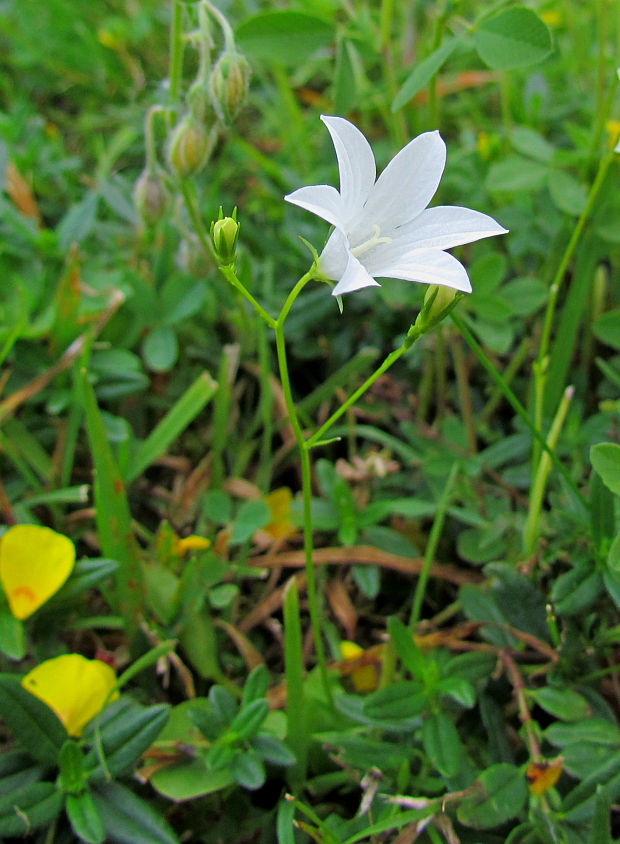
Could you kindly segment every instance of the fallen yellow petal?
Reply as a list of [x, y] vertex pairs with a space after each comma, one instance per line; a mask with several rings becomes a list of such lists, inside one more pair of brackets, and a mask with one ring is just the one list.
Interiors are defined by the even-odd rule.
[[13, 615], [22, 620], [29, 617], [59, 589], [67, 579], [75, 564], [75, 547], [70, 539], [48, 528], [34, 525], [18, 525], [9, 529], [0, 540], [0, 580]]
[[67, 654], [42, 662], [22, 678], [23, 687], [46, 703], [56, 714], [62, 722], [71, 736], [80, 737], [85, 726], [103, 709], [105, 705], [118, 697], [118, 691], [110, 695], [116, 683], [115, 671], [106, 663], [100, 660], [91, 660], [79, 654]]
[[184, 538], [177, 537], [174, 544], [176, 553], [180, 556], [184, 556], [187, 553], [198, 550], [204, 550], [209, 548], [211, 544], [211, 540], [195, 535], [191, 535]]
[[[360, 693], [373, 691], [377, 689], [378, 685], [378, 673], [376, 665], [370, 664], [354, 669], [351, 673], [351, 680], [356, 691]], [[341, 642], [340, 648], [343, 659], [348, 660], [354, 660], [364, 654], [364, 649], [353, 642], [345, 640]]]
[[263, 530], [275, 540], [287, 538], [296, 534], [298, 529], [291, 519], [291, 511], [293, 500], [293, 496], [291, 491], [287, 486], [273, 491], [265, 496], [265, 501], [269, 507], [271, 512], [271, 521]]

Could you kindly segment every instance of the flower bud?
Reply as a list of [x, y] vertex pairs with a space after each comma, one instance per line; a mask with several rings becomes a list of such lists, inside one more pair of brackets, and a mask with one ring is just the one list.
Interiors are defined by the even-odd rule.
[[428, 330], [443, 319], [452, 309], [453, 306], [462, 295], [459, 291], [444, 285], [429, 285], [425, 294], [423, 306], [416, 320], [415, 325], [423, 331]]
[[135, 206], [143, 222], [151, 226], [157, 224], [164, 216], [168, 207], [169, 195], [164, 182], [163, 174], [159, 168], [146, 167], [135, 183], [133, 190], [133, 198]]
[[168, 158], [171, 169], [181, 178], [186, 178], [194, 175], [202, 169], [210, 156], [216, 141], [217, 133], [214, 129], [208, 131], [203, 124], [189, 114], [187, 114], [172, 131], [168, 151]]
[[250, 66], [244, 56], [235, 49], [225, 50], [217, 61], [211, 73], [209, 83], [213, 106], [220, 120], [225, 124], [232, 123], [245, 102], [248, 93], [250, 74]]
[[211, 223], [211, 234], [216, 256], [222, 266], [227, 266], [233, 264], [235, 259], [237, 243], [240, 225], [236, 219], [236, 208], [233, 212], [233, 216], [224, 217], [222, 209], [220, 208], [219, 219]]

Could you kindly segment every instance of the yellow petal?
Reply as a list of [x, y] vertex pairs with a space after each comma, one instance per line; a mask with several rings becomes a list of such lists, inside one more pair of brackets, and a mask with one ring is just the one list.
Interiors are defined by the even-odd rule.
[[532, 762], [528, 767], [526, 775], [529, 783], [530, 791], [537, 796], [543, 794], [554, 786], [558, 780], [563, 770], [564, 757], [559, 757], [555, 760], [551, 761], [544, 760], [539, 762]]
[[87, 723], [103, 709], [106, 703], [118, 698], [118, 692], [109, 695], [116, 683], [115, 671], [107, 664], [99, 660], [90, 660], [79, 654], [68, 654], [42, 662], [22, 678], [22, 686], [39, 698], [53, 710], [65, 726], [70, 735], [79, 737]]
[[275, 540], [287, 538], [296, 534], [298, 529], [291, 519], [291, 511], [293, 500], [293, 496], [291, 491], [287, 486], [273, 491], [265, 496], [265, 501], [269, 507], [271, 512], [271, 521], [263, 530]]
[[[376, 665], [370, 664], [354, 669], [351, 673], [351, 679], [355, 689], [358, 693], [373, 691], [377, 689], [379, 679]], [[340, 643], [341, 653], [344, 660], [354, 660], [364, 654], [364, 649], [353, 642], [345, 640]]]
[[209, 539], [195, 535], [191, 535], [184, 538], [175, 537], [175, 548], [176, 552], [179, 556], [183, 556], [187, 553], [192, 551], [208, 549], [212, 543]]
[[72, 570], [75, 562], [75, 548], [70, 539], [48, 528], [34, 525], [18, 525], [9, 529], [0, 539], [0, 581], [7, 597], [12, 614], [19, 619], [27, 618], [52, 596], [65, 582]]

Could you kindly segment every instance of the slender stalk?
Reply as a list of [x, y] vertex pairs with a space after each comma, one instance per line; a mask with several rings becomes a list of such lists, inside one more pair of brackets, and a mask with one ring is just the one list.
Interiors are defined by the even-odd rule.
[[264, 321], [268, 325], [274, 330], [276, 326], [276, 321], [260, 304], [238, 279], [232, 266], [221, 266], [219, 269], [225, 277], [238, 292], [250, 303], [257, 313]]
[[275, 330], [277, 356], [284, 398], [290, 423], [297, 443], [301, 462], [304, 523], [303, 529], [308, 601], [315, 651], [325, 693], [329, 703], [333, 707], [333, 702], [329, 680], [326, 655], [323, 641], [321, 617], [318, 597], [316, 571], [314, 563], [312, 508], [312, 481], [309, 448], [300, 424], [292, 392], [288, 368], [284, 331], [284, 323], [293, 301], [292, 295], [294, 290], [303, 288], [303, 277], [291, 292], [276, 323]]
[[542, 433], [532, 421], [526, 409], [519, 400], [477, 341], [461, 316], [453, 313], [452, 319], [476, 357], [500, 389], [502, 393], [525, 424], [537, 441], [550, 456], [553, 464], [563, 477], [586, 512], [589, 511], [589, 503], [579, 489], [565, 466], [561, 463], [552, 449], [550, 449]]
[[307, 441], [307, 447], [310, 448], [317, 446], [325, 434], [335, 423], [394, 363], [407, 351], [411, 344], [407, 344], [406, 341], [402, 345], [388, 355], [380, 366], [364, 382], [326, 421]]
[[[597, 173], [589, 193], [586, 204], [576, 224], [563, 255], [552, 282], [538, 351], [534, 367], [534, 426], [540, 432], [542, 428], [544, 412], [544, 396], [548, 367], [548, 356], [556, 308], [559, 295], [570, 261], [579, 242], [584, 228], [594, 208], [610, 166], [616, 154], [611, 152], [602, 159]], [[537, 466], [540, 453], [540, 448], [535, 446], [533, 464]]]
[[182, 0], [173, 0], [169, 48], [169, 88], [170, 98], [174, 104], [179, 100], [180, 96], [182, 80], [183, 54], [184, 49], [183, 40], [183, 4]]
[[530, 557], [534, 551], [539, 530], [539, 525], [544, 495], [551, 468], [551, 461], [550, 454], [554, 452], [571, 403], [574, 392], [574, 387], [568, 387], [565, 391], [555, 416], [546, 441], [549, 451], [545, 451], [540, 458], [533, 481], [528, 510], [523, 536], [523, 545], [525, 554]]
[[454, 485], [459, 468], [456, 462], [452, 467], [439, 502], [429, 537], [424, 557], [424, 563], [419, 575], [414, 595], [409, 626], [414, 633], [420, 620], [421, 612], [432, 564], [436, 554], [437, 548], [441, 535], [446, 514], [452, 495]]

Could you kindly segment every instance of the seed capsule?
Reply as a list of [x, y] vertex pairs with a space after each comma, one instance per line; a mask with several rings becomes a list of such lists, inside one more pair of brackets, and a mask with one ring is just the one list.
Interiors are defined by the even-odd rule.
[[225, 124], [229, 124], [233, 122], [246, 100], [249, 87], [250, 73], [250, 66], [244, 56], [235, 49], [224, 51], [216, 63], [211, 73], [209, 82], [212, 104], [220, 120]]

